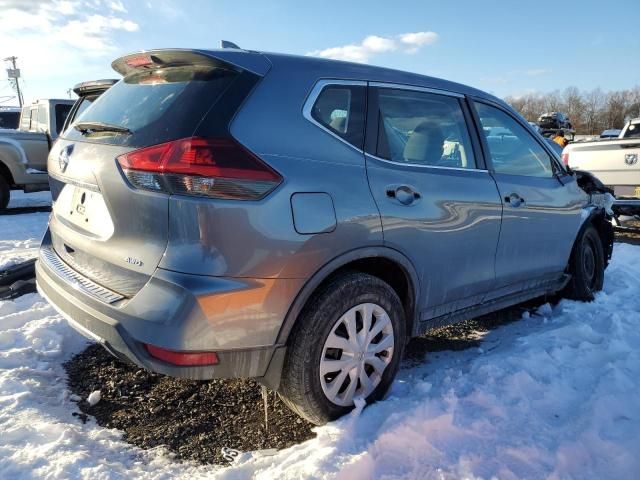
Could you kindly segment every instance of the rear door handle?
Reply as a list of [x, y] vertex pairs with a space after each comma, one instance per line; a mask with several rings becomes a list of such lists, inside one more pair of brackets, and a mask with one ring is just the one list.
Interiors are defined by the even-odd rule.
[[414, 190], [410, 187], [405, 185], [399, 186], [388, 186], [386, 190], [386, 194], [388, 198], [395, 199], [400, 203], [404, 205], [410, 205], [421, 197], [420, 193]]
[[513, 193], [508, 196], [505, 197], [505, 203], [507, 203], [511, 206], [515, 208], [522, 206], [525, 202], [526, 201], [522, 198], [516, 193]]

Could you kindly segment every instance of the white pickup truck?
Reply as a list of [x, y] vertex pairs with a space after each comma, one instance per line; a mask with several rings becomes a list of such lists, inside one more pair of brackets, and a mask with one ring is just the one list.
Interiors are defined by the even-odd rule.
[[640, 198], [640, 118], [629, 120], [617, 138], [572, 143], [565, 147], [562, 153], [563, 162], [573, 169], [588, 171], [595, 175], [602, 183], [613, 189], [615, 196], [619, 198], [624, 197]]

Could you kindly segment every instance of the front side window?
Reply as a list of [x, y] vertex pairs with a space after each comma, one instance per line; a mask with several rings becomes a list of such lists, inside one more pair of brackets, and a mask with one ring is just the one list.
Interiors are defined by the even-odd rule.
[[548, 153], [535, 139], [531, 134], [514, 119], [500, 109], [481, 103], [475, 103], [476, 110], [480, 119], [481, 126], [488, 145], [494, 170], [498, 173], [539, 177], [549, 177], [553, 176], [552, 160]]
[[311, 115], [314, 120], [333, 133], [359, 149], [363, 149], [364, 135], [364, 119], [365, 87], [354, 85], [336, 85], [326, 85], [316, 99], [311, 110]]
[[457, 98], [443, 95], [399, 89], [378, 88], [379, 117], [376, 156], [396, 162], [429, 166], [457, 168], [477, 168], [461, 105]]

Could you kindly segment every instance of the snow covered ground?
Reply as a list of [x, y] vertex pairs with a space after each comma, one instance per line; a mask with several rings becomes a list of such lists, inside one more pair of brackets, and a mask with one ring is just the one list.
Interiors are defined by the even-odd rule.
[[[43, 227], [46, 223], [49, 213], [35, 213], [27, 216], [16, 216], [0, 217], [0, 270], [14, 264], [36, 256], [38, 246], [44, 232]], [[51, 204], [51, 196], [49, 191], [25, 194], [21, 191], [12, 191], [10, 203], [8, 208], [45, 206]]]
[[51, 204], [51, 195], [49, 191], [45, 191], [26, 194], [21, 191], [12, 191], [8, 208], [27, 207], [46, 206]]
[[[0, 304], [0, 478], [204, 478], [332, 478], [350, 480], [377, 478], [496, 478], [507, 479], [526, 478], [637, 479], [640, 471], [640, 270], [640, 247], [617, 243], [612, 264], [607, 271], [604, 291], [590, 304], [562, 301], [553, 311], [548, 305], [516, 322], [487, 333], [480, 348], [430, 355], [421, 366], [403, 369], [387, 400], [317, 430], [317, 438], [270, 456], [244, 452], [231, 468], [209, 467], [176, 463], [162, 450], [145, 452], [122, 442], [120, 432], [99, 427], [93, 421], [83, 424], [71, 414], [78, 411], [66, 387], [62, 362], [87, 344], [36, 293]], [[38, 241], [48, 215], [32, 214], [0, 218], [0, 239], [4, 257]]]

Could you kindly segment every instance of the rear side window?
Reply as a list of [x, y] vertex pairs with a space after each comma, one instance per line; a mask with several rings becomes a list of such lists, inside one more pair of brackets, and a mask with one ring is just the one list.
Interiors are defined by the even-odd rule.
[[353, 85], [328, 85], [323, 88], [312, 106], [311, 113], [312, 118], [322, 126], [359, 149], [363, 149], [364, 135], [364, 119], [365, 87]]
[[476, 168], [475, 158], [460, 101], [454, 97], [423, 92], [397, 89], [377, 88], [379, 110], [378, 133], [376, 156], [396, 162], [430, 166], [456, 168]]
[[476, 108], [489, 149], [494, 170], [499, 173], [538, 177], [550, 177], [554, 175], [551, 157], [529, 132], [514, 119], [500, 109], [481, 103], [475, 103]]
[[213, 104], [223, 93], [238, 74], [224, 68], [189, 65], [184, 67], [173, 67], [132, 73], [114, 85], [74, 119], [74, 123], [85, 122], [98, 122], [125, 127], [132, 131], [131, 135], [98, 134], [83, 137], [75, 128], [68, 128], [64, 135], [70, 139], [83, 139], [87, 141], [139, 147], [153, 145], [192, 136], [196, 128]]

